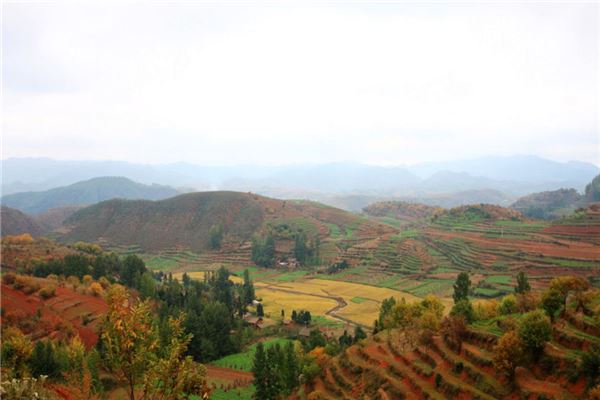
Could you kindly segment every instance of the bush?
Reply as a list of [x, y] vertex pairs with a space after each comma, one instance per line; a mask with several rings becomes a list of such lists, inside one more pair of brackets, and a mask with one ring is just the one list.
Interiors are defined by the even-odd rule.
[[86, 285], [90, 285], [93, 281], [93, 277], [90, 275], [84, 275], [82, 279], [83, 283]]
[[43, 400], [55, 398], [50, 391], [44, 388], [44, 383], [47, 377], [40, 377], [39, 379], [31, 378], [15, 379], [4, 381], [0, 384], [0, 391], [3, 399], [8, 400], [35, 399]]
[[104, 290], [100, 283], [96, 282], [92, 282], [89, 287], [89, 291], [92, 296], [99, 297], [104, 293]]
[[22, 290], [24, 293], [29, 294], [36, 292], [40, 289], [40, 285], [38, 281], [33, 278], [27, 276], [17, 275], [16, 280], [13, 286], [15, 289]]
[[53, 297], [56, 293], [56, 286], [52, 285], [44, 285], [38, 292], [38, 294], [41, 298], [46, 299]]
[[516, 296], [511, 294], [504, 297], [502, 299], [499, 306], [499, 310], [502, 315], [506, 315], [515, 313], [517, 310], [517, 300]]
[[7, 285], [11, 285], [15, 282], [16, 278], [15, 274], [10, 272], [8, 272], [2, 275], [2, 282]]

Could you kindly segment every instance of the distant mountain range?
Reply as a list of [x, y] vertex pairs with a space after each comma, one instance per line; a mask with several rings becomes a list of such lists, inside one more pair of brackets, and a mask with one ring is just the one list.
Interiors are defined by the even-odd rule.
[[306, 164], [282, 166], [260, 166], [252, 165], [230, 166], [204, 166], [185, 163], [154, 165], [135, 164], [117, 161], [60, 161], [36, 158], [8, 159], [3, 161], [3, 178], [2, 188], [4, 195], [25, 191], [39, 191], [72, 184], [76, 182], [102, 176], [121, 176], [146, 184], [156, 183], [177, 188], [188, 187], [201, 191], [212, 190], [225, 190], [248, 191], [268, 195], [290, 193], [296, 198], [309, 198], [363, 195], [381, 198], [425, 197], [474, 190], [495, 190], [512, 199], [535, 192], [554, 190], [566, 187], [582, 191], [584, 187], [600, 170], [596, 165], [580, 162], [557, 162], [534, 156], [508, 156], [504, 157], [487, 157], [470, 160], [419, 164], [412, 166], [374, 166], [351, 162], [324, 164]]
[[54, 188], [49, 190], [37, 192], [24, 192], [2, 196], [1, 201], [3, 205], [18, 209], [29, 214], [39, 214], [52, 209], [69, 206], [81, 206], [94, 204], [102, 201], [116, 198], [158, 200], [171, 197], [180, 193], [176, 190], [168, 186], [158, 185], [144, 185], [122, 177], [100, 177], [72, 184], [68, 186]]

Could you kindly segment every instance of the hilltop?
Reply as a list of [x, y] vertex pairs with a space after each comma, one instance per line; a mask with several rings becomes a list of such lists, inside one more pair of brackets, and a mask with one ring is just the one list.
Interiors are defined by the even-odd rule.
[[99, 177], [65, 186], [39, 192], [23, 192], [3, 196], [1, 200], [3, 204], [31, 214], [38, 214], [54, 208], [79, 205], [88, 205], [115, 198], [158, 200], [178, 195], [178, 191], [168, 186], [156, 185], [144, 185], [123, 177]]
[[[272, 232], [278, 240], [278, 248], [283, 248], [287, 242], [289, 251], [294, 233], [302, 231], [310, 238], [318, 237], [323, 240], [351, 233], [354, 240], [392, 232], [391, 228], [339, 209], [308, 201], [283, 201], [248, 193], [220, 191], [191, 193], [160, 201], [134, 200], [110, 200], [79, 210], [66, 220], [61, 240], [71, 242], [80, 240], [97, 241], [110, 245], [137, 245], [147, 251], [153, 251], [177, 247], [200, 251], [208, 250], [211, 228], [218, 226], [222, 233], [222, 243], [220, 247], [224, 252], [242, 249], [249, 250], [249, 242], [254, 236]], [[338, 250], [331, 248], [333, 254]]]

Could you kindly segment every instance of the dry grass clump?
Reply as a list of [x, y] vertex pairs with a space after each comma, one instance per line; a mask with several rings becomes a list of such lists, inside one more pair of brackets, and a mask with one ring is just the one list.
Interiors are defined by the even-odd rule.
[[23, 291], [26, 294], [31, 294], [37, 292], [41, 286], [39, 282], [35, 279], [31, 277], [18, 275], [15, 280], [13, 286], [15, 289]]
[[7, 272], [2, 275], [2, 283], [6, 284], [7, 285], [13, 285], [16, 280], [16, 276], [15, 274], [11, 272]]
[[55, 296], [56, 292], [56, 286], [51, 284], [42, 287], [38, 292], [39, 296], [44, 299], [47, 299], [52, 297]]

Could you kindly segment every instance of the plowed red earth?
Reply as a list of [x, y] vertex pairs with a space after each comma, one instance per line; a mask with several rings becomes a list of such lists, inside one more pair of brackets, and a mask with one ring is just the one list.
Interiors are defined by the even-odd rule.
[[[37, 339], [45, 337], [55, 338], [64, 336], [66, 332], [60, 328], [70, 323], [76, 331], [88, 349], [93, 347], [98, 341], [97, 327], [100, 318], [107, 310], [107, 306], [102, 298], [79, 294], [69, 289], [62, 287], [56, 288], [56, 295], [46, 300], [41, 299], [37, 294], [28, 295], [2, 283], [1, 288], [1, 304], [3, 311], [2, 323], [5, 324], [5, 316], [15, 313], [22, 319], [33, 318], [37, 310], [41, 309], [41, 318], [33, 327], [31, 331], [26, 333]], [[82, 316], [87, 315], [91, 322], [84, 326]]]

